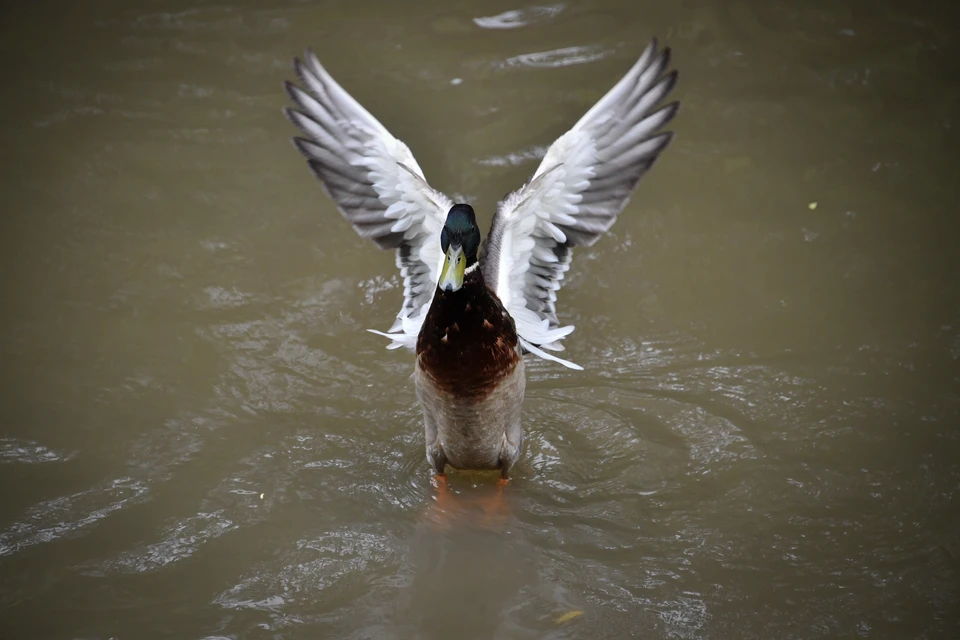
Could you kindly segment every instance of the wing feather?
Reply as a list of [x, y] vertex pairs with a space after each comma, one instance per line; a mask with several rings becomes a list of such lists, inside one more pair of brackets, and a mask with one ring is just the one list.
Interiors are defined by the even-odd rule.
[[288, 82], [285, 88], [295, 106], [284, 109], [286, 116], [305, 136], [293, 138], [294, 145], [307, 159], [307, 163], [343, 216], [360, 236], [373, 240], [381, 249], [396, 249], [396, 262], [404, 283], [404, 302], [389, 333], [374, 332], [391, 338], [390, 349], [402, 346], [413, 348], [426, 310], [432, 300], [442, 261], [439, 238], [446, 215], [453, 203], [448, 197], [430, 187], [409, 148], [394, 136], [336, 82], [309, 49], [303, 59], [294, 60], [294, 69], [304, 89]]
[[572, 326], [559, 326], [556, 310], [556, 295], [572, 260], [572, 246], [590, 246], [613, 225], [640, 180], [671, 141], [673, 133], [659, 131], [675, 116], [680, 103], [674, 102], [654, 110], [676, 85], [677, 71], [669, 71], [669, 49], [659, 50], [654, 39], [628, 73], [566, 133], [552, 143], [529, 183], [500, 202], [484, 247], [483, 274], [516, 322], [522, 345], [537, 355], [578, 369], [574, 364], [545, 353], [543, 349], [562, 350], [560, 340], [574, 330]]

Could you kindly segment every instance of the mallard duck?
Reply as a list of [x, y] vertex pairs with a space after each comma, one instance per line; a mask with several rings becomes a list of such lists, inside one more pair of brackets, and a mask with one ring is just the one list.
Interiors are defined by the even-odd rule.
[[524, 354], [529, 353], [576, 370], [580, 366], [554, 355], [575, 327], [559, 325], [555, 297], [571, 264], [573, 247], [593, 245], [613, 224], [639, 182], [671, 140], [673, 133], [660, 130], [677, 114], [679, 102], [658, 106], [676, 84], [677, 71], [668, 71], [669, 49], [659, 50], [654, 39], [628, 73], [571, 128], [550, 146], [531, 180], [499, 203], [483, 248], [474, 210], [431, 188], [410, 150], [335, 82], [310, 50], [293, 64], [304, 89], [287, 81], [286, 90], [297, 107], [284, 109], [287, 118], [305, 134], [292, 140], [343, 216], [361, 236], [372, 240], [382, 249], [396, 250], [396, 263], [404, 283], [404, 302], [389, 332], [368, 330], [392, 340], [388, 348], [405, 347], [416, 350], [415, 389], [423, 410], [427, 461], [441, 479], [449, 466], [460, 470], [498, 470], [506, 481], [522, 450], [521, 407], [525, 391]]

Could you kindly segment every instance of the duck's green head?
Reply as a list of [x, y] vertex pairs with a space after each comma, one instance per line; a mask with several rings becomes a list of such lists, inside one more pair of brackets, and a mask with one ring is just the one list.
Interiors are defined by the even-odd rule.
[[477, 263], [477, 252], [479, 248], [481, 236], [472, 207], [466, 204], [455, 204], [450, 210], [441, 233], [441, 247], [445, 256], [438, 286], [442, 291], [456, 291], [462, 287], [466, 270]]

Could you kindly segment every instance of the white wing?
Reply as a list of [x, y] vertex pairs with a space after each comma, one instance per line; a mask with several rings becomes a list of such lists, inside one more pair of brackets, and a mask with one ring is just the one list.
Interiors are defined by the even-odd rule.
[[665, 74], [669, 61], [669, 49], [658, 52], [655, 39], [628, 73], [566, 133], [552, 144], [530, 182], [500, 202], [487, 241], [483, 262], [483, 275], [514, 319], [524, 348], [540, 356], [576, 368], [580, 368], [541, 350], [563, 350], [559, 341], [573, 331], [573, 326], [559, 327], [555, 306], [556, 296], [572, 258], [571, 246], [590, 246], [613, 225], [638, 183], [670, 141], [673, 133], [657, 131], [674, 117], [679, 105], [676, 101], [654, 112], [656, 106], [670, 91], [676, 83], [676, 71]]
[[440, 232], [453, 201], [429, 187], [411, 151], [331, 78], [309, 49], [302, 60], [294, 60], [295, 70], [306, 91], [287, 81], [285, 88], [297, 107], [284, 109], [286, 117], [306, 135], [292, 140], [341, 213], [361, 236], [372, 239], [382, 249], [397, 249], [397, 264], [404, 281], [404, 303], [389, 333], [373, 332], [393, 339], [389, 348], [414, 347], [425, 312], [433, 297], [441, 267]]

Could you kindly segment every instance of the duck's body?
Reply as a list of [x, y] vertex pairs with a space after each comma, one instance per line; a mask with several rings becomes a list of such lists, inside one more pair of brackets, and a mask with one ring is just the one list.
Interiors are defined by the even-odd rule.
[[525, 389], [524, 363], [513, 320], [494, 293], [485, 285], [481, 270], [475, 269], [464, 277], [464, 285], [456, 291], [437, 290], [418, 337], [416, 348], [417, 359], [414, 377], [417, 394], [423, 409], [428, 461], [438, 474], [444, 473], [445, 465], [460, 469], [488, 470], [499, 469], [505, 479], [520, 454], [523, 442], [520, 411]]
[[546, 352], [563, 350], [561, 342], [574, 328], [558, 324], [555, 295], [572, 260], [572, 247], [592, 245], [613, 224], [640, 180], [669, 142], [673, 134], [659, 131], [677, 112], [677, 102], [656, 108], [676, 83], [676, 72], [666, 73], [669, 51], [658, 52], [654, 41], [625, 77], [550, 147], [530, 182], [506, 197], [498, 206], [482, 256], [474, 212], [469, 205], [455, 203], [428, 185], [412, 153], [334, 81], [311, 53], [294, 65], [309, 94], [288, 82], [286, 89], [299, 108], [285, 110], [287, 117], [308, 136], [293, 139], [331, 198], [359, 234], [375, 241], [383, 249], [397, 249], [397, 263], [404, 281], [404, 304], [389, 333], [375, 332], [393, 340], [390, 346], [416, 349], [415, 386], [423, 411], [428, 461], [438, 475], [448, 467], [475, 470], [498, 469], [506, 479], [522, 450], [521, 407], [525, 391], [524, 352], [577, 369], [581, 367]]

